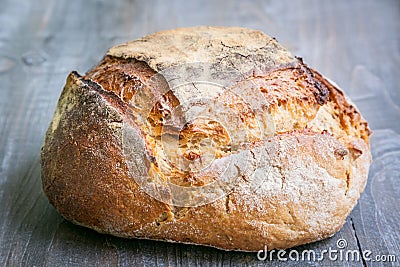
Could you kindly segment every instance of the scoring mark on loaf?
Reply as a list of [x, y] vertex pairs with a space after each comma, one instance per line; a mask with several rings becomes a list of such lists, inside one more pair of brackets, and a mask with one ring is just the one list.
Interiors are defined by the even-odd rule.
[[[260, 76], [253, 76], [235, 83], [238, 78], [233, 76], [231, 90], [242, 97], [246, 101], [250, 103], [252, 109], [263, 110], [272, 113], [277, 133], [286, 132], [295, 129], [302, 129], [310, 120], [314, 118], [320, 106], [327, 101], [327, 89], [318, 82], [303, 63], [299, 62], [297, 66], [281, 68]], [[136, 112], [141, 112], [143, 108], [148, 105], [152, 98], [158, 99], [151, 112], [153, 113], [150, 119], [155, 130], [158, 135], [163, 122], [177, 106], [187, 110], [192, 102], [193, 97], [200, 99], [211, 99], [223, 93], [221, 87], [211, 84], [187, 84], [176, 90], [177, 86], [174, 82], [180, 77], [170, 77], [170, 81], [163, 80], [160, 76], [157, 88], [151, 88], [142, 85], [157, 74], [142, 62], [131, 59], [121, 59], [107, 56], [99, 65], [87, 73], [85, 77], [93, 80], [100, 84], [106, 90], [114, 92], [124, 100], [137, 108]], [[244, 122], [251, 121], [251, 113], [247, 110], [236, 100], [227, 100], [232, 102], [232, 108], [241, 109], [239, 114]], [[262, 92], [267, 104], [263, 107], [257, 107], [259, 94], [254, 94], [258, 89]], [[216, 84], [227, 79], [227, 77], [220, 77]], [[179, 69], [174, 69], [169, 73], [179, 73]], [[203, 76], [200, 80], [206, 80], [211, 77]], [[184, 116], [190, 117], [185, 112]], [[249, 86], [253, 90], [248, 90]], [[134, 77], [128, 79], [125, 77]]]
[[[215, 174], [194, 175], [193, 171], [201, 169], [204, 164], [222, 157], [229, 157], [242, 149], [245, 142], [259, 142], [274, 134], [280, 134], [309, 128], [313, 130], [313, 125], [319, 125], [326, 120], [321, 114], [326, 113], [326, 101], [330, 106], [337, 107], [336, 103], [327, 98], [328, 90], [324, 84], [314, 78], [314, 74], [299, 60], [295, 66], [277, 68], [259, 76], [252, 75], [246, 78], [240, 75], [232, 76], [233, 71], [218, 76], [214, 82], [202, 83], [195, 82], [182, 83], [182, 76], [187, 79], [197, 78], [202, 81], [211, 78], [209, 69], [216, 70], [215, 65], [193, 65], [179, 66], [157, 74], [142, 62], [132, 59], [124, 59], [107, 56], [99, 65], [86, 74], [85, 78], [95, 81], [108, 91], [113, 92], [132, 107], [133, 111], [140, 115], [136, 122], [141, 126], [145, 136], [145, 150], [149, 152], [150, 160], [148, 174], [157, 180], [168, 181], [181, 186], [203, 186], [217, 181]], [[330, 123], [330, 128], [316, 131], [322, 132], [327, 130], [335, 135], [342, 136], [340, 120], [334, 119]], [[270, 114], [270, 123], [277, 126], [273, 128], [264, 125], [264, 136], [259, 130], [260, 122], [268, 121], [263, 114]], [[347, 148], [338, 148], [334, 154], [344, 160], [347, 153]], [[227, 86], [222, 87], [217, 85], [231, 76]], [[217, 121], [222, 119], [222, 126], [220, 130], [211, 125], [218, 125]], [[212, 140], [206, 145], [200, 145], [203, 139]], [[237, 115], [228, 114], [225, 119], [220, 114], [232, 112]], [[179, 154], [183, 155], [184, 161], [180, 159]], [[204, 119], [211, 116], [214, 120]], [[169, 192], [166, 197], [171, 197]], [[252, 103], [249, 107], [246, 103]], [[261, 102], [256, 100], [262, 98]]]

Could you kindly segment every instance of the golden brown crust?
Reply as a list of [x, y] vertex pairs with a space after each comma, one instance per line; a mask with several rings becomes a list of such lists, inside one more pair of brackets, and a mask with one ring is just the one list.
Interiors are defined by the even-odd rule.
[[369, 129], [368, 124], [357, 109], [356, 106], [347, 99], [344, 93], [334, 83], [329, 81], [318, 72], [316, 70], [312, 70], [313, 73], [317, 80], [329, 89], [329, 96], [330, 100], [328, 104], [329, 108], [333, 109], [332, 115], [336, 120], [340, 122], [341, 127], [347, 135], [355, 137], [360, 138], [369, 145], [369, 137], [371, 133]]
[[[330, 236], [340, 229], [357, 200], [365, 185], [371, 158], [369, 150], [369, 130], [366, 122], [338, 88], [318, 73], [293, 57], [273, 39], [259, 32], [238, 28], [219, 28], [201, 27], [162, 32], [111, 49], [102, 62], [83, 77], [73, 72], [69, 75], [52, 122], [47, 132], [42, 152], [42, 170], [43, 188], [50, 201], [65, 218], [98, 231], [124, 237], [147, 238], [208, 245], [229, 250], [256, 251], [265, 248], [286, 248], [314, 241]], [[213, 176], [195, 176], [187, 171], [164, 169], [166, 157], [176, 154], [176, 148], [162, 150], [160, 140], [164, 120], [182, 104], [184, 97], [168, 89], [168, 84], [162, 79], [154, 86], [148, 86], [149, 79], [174, 63], [189, 63], [202, 55], [207, 56], [209, 61], [222, 60], [225, 65], [235, 65], [247, 74], [233, 83], [232, 90], [242, 91], [251, 85], [269, 105], [260, 108], [271, 115], [276, 126], [274, 136], [263, 136], [253, 129], [257, 119], [241, 99], [220, 93], [220, 102], [230, 107], [243, 123], [243, 127], [249, 132], [251, 147], [236, 146], [229, 139], [236, 137], [238, 141], [244, 141], [241, 136], [229, 133], [215, 121], [200, 119], [187, 124], [178, 134], [179, 148], [185, 151], [184, 156], [191, 162], [206, 153], [198, 144], [198, 140], [213, 139], [220, 162], [248, 152], [253, 155], [262, 152], [274, 156], [258, 162], [252, 176], [246, 176], [239, 165], [238, 170], [242, 176], [231, 193], [213, 202], [195, 207], [178, 207], [164, 203], [150, 196], [138, 184], [128, 166], [123, 144], [123, 128], [126, 124], [144, 141], [146, 152], [136, 154], [149, 173], [157, 173], [175, 184], [190, 186], [201, 186], [213, 181]], [[149, 106], [151, 96], [157, 98], [155, 105]], [[178, 45], [173, 46], [173, 36], [178, 36]], [[166, 131], [169, 136], [175, 133], [172, 127]], [[215, 46], [210, 53], [204, 48]], [[239, 60], [238, 53], [248, 57]], [[184, 56], [177, 56], [185, 50]]]

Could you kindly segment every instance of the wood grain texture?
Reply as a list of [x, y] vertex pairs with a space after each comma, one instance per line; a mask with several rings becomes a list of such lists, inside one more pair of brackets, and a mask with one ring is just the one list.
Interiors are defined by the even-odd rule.
[[[4, 266], [253, 266], [400, 266], [400, 222], [399, 207], [400, 191], [397, 183], [400, 177], [400, 71], [400, 4], [399, 0], [320, 1], [316, 0], [284, 1], [173, 1], [122, 1], [92, 0], [87, 1], [47, 0], [26, 1], [12, 0], [1, 0], [0, 19], [0, 235], [0, 264]], [[372, 256], [395, 254], [398, 261], [390, 263], [363, 261], [342, 262], [325, 259], [321, 261], [281, 262], [275, 257], [273, 261], [258, 261], [255, 253], [227, 252], [205, 247], [140, 240], [126, 240], [100, 234], [64, 221], [49, 204], [41, 189], [39, 155], [44, 135], [53, 114], [57, 100], [69, 71], [76, 70], [83, 73], [100, 60], [110, 46], [163, 29], [207, 24], [212, 25], [240, 26], [259, 29], [275, 37], [296, 55], [304, 58], [307, 63], [335, 81], [350, 95], [370, 124], [374, 134], [371, 143], [374, 160], [367, 187], [358, 205], [351, 214], [342, 230], [333, 237], [319, 242], [296, 248], [300, 252], [313, 248], [319, 256], [323, 249], [336, 248], [337, 239], [346, 238], [349, 249], [373, 251]]]

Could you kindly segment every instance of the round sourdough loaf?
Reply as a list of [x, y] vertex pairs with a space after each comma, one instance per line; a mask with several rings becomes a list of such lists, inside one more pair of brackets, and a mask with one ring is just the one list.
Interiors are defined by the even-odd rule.
[[356, 108], [336, 85], [292, 55], [274, 39], [259, 31], [230, 27], [195, 27], [163, 31], [111, 48], [100, 63], [82, 77], [74, 71], [68, 77], [52, 121], [47, 132], [42, 150], [42, 178], [44, 191], [52, 205], [68, 220], [100, 232], [128, 238], [141, 238], [207, 245], [227, 250], [257, 251], [265, 248], [286, 248], [330, 237], [341, 228], [365, 187], [371, 160], [368, 125]]

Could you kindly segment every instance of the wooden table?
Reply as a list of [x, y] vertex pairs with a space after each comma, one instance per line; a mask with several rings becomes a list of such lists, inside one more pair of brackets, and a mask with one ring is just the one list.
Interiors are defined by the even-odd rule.
[[[400, 219], [399, 210], [400, 188], [400, 60], [400, 4], [399, 0], [361, 1], [194, 1], [114, 1], [38, 0], [32, 1], [0, 0], [0, 228], [0, 263], [5, 266], [109, 266], [120, 265], [143, 266], [236, 266], [270, 265], [295, 266], [400, 266]], [[40, 168], [40, 147], [68, 72], [74, 70], [83, 73], [99, 61], [110, 46], [163, 29], [204, 24], [219, 25], [235, 25], [259, 29], [275, 37], [295, 54], [304, 58], [307, 64], [319, 70], [343, 87], [358, 106], [373, 130], [372, 149], [374, 160], [365, 192], [341, 231], [333, 237], [319, 242], [296, 248], [300, 253], [307, 249], [316, 251], [319, 256], [323, 249], [336, 249], [339, 238], [347, 240], [347, 248], [360, 251], [371, 250], [373, 255], [396, 255], [396, 263], [364, 261], [333, 261], [326, 258], [322, 261], [282, 262], [275, 257], [273, 261], [258, 261], [256, 253], [227, 252], [207, 247], [138, 240], [126, 240], [96, 233], [65, 221], [48, 202], [41, 189]]]

